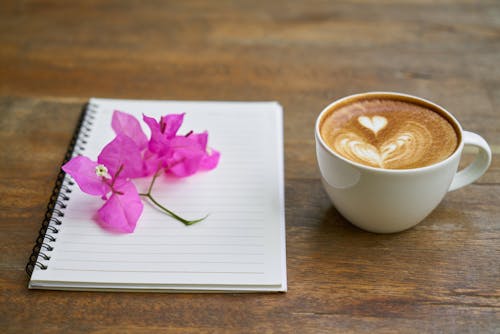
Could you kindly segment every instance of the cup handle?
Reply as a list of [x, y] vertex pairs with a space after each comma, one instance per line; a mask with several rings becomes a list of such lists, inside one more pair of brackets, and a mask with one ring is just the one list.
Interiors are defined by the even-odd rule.
[[473, 162], [465, 168], [455, 174], [449, 189], [448, 191], [450, 191], [458, 189], [472, 183], [482, 176], [488, 168], [491, 162], [491, 150], [487, 142], [479, 135], [468, 131], [463, 131], [463, 137], [464, 145], [474, 146], [479, 149]]

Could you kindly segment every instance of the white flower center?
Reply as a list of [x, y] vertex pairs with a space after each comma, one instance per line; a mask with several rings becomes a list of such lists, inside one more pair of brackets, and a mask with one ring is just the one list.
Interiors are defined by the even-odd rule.
[[100, 164], [96, 166], [95, 171], [96, 175], [99, 176], [103, 177], [107, 179], [111, 179], [111, 177], [109, 173], [108, 174], [108, 170], [104, 165]]

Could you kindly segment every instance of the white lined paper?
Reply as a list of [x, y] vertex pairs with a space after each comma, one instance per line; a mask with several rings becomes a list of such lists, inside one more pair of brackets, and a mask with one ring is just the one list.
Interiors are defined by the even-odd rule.
[[[157, 118], [164, 114], [186, 112], [184, 123], [179, 133], [209, 130], [209, 146], [221, 151], [221, 159], [218, 168], [183, 179], [159, 177], [153, 190], [155, 198], [177, 214], [193, 219], [209, 215], [205, 221], [192, 226], [185, 226], [145, 203], [144, 211], [134, 234], [114, 234], [103, 230], [92, 221], [92, 214], [104, 203], [98, 198], [84, 194], [75, 186], [65, 212], [50, 259], [45, 262], [48, 270], [35, 269], [30, 282], [30, 288], [73, 289], [147, 289], [154, 286], [154, 290], [160, 289], [216, 291], [286, 291], [286, 276], [284, 222], [282, 108], [275, 102], [194, 102], [91, 99], [91, 103], [97, 105], [96, 118], [83, 154], [95, 160], [101, 148], [115, 136], [110, 125], [113, 110], [118, 109], [142, 118], [142, 113]], [[133, 180], [140, 192], [147, 189], [150, 179]]]

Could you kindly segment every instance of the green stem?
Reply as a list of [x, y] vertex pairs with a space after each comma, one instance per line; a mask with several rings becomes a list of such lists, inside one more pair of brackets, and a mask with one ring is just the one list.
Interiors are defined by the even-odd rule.
[[181, 217], [172, 211], [166, 208], [154, 199], [151, 194], [141, 194], [139, 195], [147, 197], [153, 204], [154, 204], [159, 208], [172, 217], [185, 224], [186, 225], [192, 225], [201, 221], [202, 221], [208, 217], [208, 215], [199, 219], [192, 220], [188, 220]]
[[152, 188], [156, 180], [160, 173], [160, 168], [154, 175], [150, 184], [148, 188], [147, 194], [150, 195], [152, 190]]
[[172, 211], [168, 209], [155, 200], [151, 193], [152, 191], [153, 186], [156, 180], [160, 173], [160, 170], [158, 170], [153, 177], [148, 189], [147, 193], [139, 193], [140, 196], [146, 197], [155, 205], [169, 215], [174, 218], [183, 223], [187, 226], [192, 225], [201, 221], [202, 221], [208, 217], [208, 215], [202, 218], [193, 220], [188, 220], [181, 217]]

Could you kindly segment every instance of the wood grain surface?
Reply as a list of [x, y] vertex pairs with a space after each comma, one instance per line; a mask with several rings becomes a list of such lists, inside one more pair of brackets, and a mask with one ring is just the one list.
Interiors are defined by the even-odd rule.
[[[0, 10], [0, 333], [122, 333], [126, 332], [219, 333], [292, 333], [499, 333], [500, 327], [500, 2], [453, 0], [357, 1], [59, 1], [1, 1]], [[279, 100], [285, 108], [286, 229], [289, 292], [281, 294], [182, 294], [28, 291], [25, 267], [65, 151], [79, 116], [80, 108], [91, 97], [197, 100]], [[361, 231], [344, 220], [331, 205], [321, 185], [315, 159], [313, 125], [318, 112], [332, 100], [352, 93], [375, 90], [397, 91], [425, 97], [451, 110], [467, 130], [480, 133], [492, 146], [493, 160], [490, 170], [475, 184], [448, 194], [436, 210], [414, 229], [391, 235], [377, 235]], [[466, 151], [463, 165], [472, 159], [472, 151]]]

